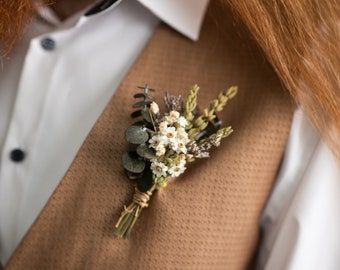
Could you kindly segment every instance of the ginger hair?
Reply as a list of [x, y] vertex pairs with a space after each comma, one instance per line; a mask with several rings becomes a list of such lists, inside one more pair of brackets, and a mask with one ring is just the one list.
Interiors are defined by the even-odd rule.
[[35, 14], [36, 7], [33, 0], [25, 0], [9, 1], [5, 1], [0, 1], [0, 13], [1, 17], [0, 24], [0, 58], [3, 57], [8, 56], [15, 46], [21, 39]]
[[305, 112], [314, 126], [340, 161], [340, 84], [339, 80], [340, 72], [340, 53], [339, 49], [340, 39], [340, 2], [335, 0], [222, 0], [246, 26], [283, 83], [297, 103]]

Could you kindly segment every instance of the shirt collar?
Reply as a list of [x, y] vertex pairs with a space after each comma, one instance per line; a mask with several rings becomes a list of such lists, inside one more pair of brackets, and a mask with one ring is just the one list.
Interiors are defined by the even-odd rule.
[[[200, 31], [206, 11], [209, 1], [210, 0], [136, 0], [149, 10], [162, 21], [190, 39], [197, 41], [199, 37]], [[62, 23], [49, 8], [45, 6], [41, 6], [39, 10], [39, 16], [53, 25], [59, 25]], [[88, 9], [87, 12], [81, 11], [76, 14], [67, 20], [67, 27], [71, 24], [75, 24], [78, 19], [83, 15], [88, 14]], [[105, 11], [114, 7], [113, 3], [119, 4], [120, 1], [104, 0], [96, 4], [105, 6], [109, 1], [111, 4], [98, 13]]]
[[209, 0], [137, 0], [152, 12], [161, 20], [166, 23], [170, 26], [189, 38], [196, 41], [198, 40], [201, 27], [207, 7]]

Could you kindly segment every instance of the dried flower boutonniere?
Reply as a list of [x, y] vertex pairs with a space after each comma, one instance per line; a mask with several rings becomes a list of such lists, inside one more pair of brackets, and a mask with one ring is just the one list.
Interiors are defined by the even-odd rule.
[[237, 87], [234, 86], [223, 92], [210, 102], [210, 107], [204, 110], [203, 115], [198, 115], [197, 101], [198, 85], [193, 86], [185, 101], [180, 97], [171, 96], [167, 93], [164, 99], [168, 112], [162, 118], [158, 105], [150, 94], [153, 90], [147, 86], [138, 88], [144, 89], [143, 93], [134, 94], [134, 98], [142, 99], [132, 106], [139, 109], [131, 114], [134, 119], [141, 116], [142, 120], [128, 127], [125, 133], [125, 137], [131, 148], [130, 151], [124, 153], [122, 159], [124, 169], [129, 179], [135, 182], [135, 191], [132, 202], [129, 206], [125, 207], [116, 225], [116, 234], [124, 238], [129, 237], [132, 229], [143, 208], [148, 207], [150, 198], [154, 191], [166, 187], [170, 179], [177, 177], [185, 171], [187, 163], [193, 161], [197, 158], [209, 158], [209, 151], [212, 146], [219, 147], [222, 138], [229, 136], [233, 130], [231, 126], [220, 128], [221, 122], [215, 114], [223, 109], [229, 99], [233, 98], [237, 92]]

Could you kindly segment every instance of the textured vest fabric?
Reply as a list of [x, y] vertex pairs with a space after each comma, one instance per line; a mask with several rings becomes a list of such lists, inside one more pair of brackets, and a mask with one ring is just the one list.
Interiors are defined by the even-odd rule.
[[[165, 25], [161, 24], [91, 131], [64, 178], [6, 266], [5, 270], [74, 269], [196, 269], [246, 269], [254, 254], [259, 236], [258, 222], [261, 211], [269, 193], [283, 154], [291, 123], [292, 105], [275, 74], [248, 39], [239, 38], [239, 28], [235, 28], [228, 15], [217, 9], [210, 8], [198, 42], [192, 42]], [[143, 210], [130, 239], [124, 240], [114, 236], [114, 226], [124, 206], [130, 203], [133, 192], [133, 188], [125, 176], [121, 164], [121, 155], [128, 148], [124, 138], [124, 130], [134, 121], [130, 118], [131, 106], [135, 101], [132, 96], [139, 91], [136, 87], [147, 83], [158, 90], [155, 95], [160, 104], [166, 89], [175, 95], [186, 95], [190, 87], [196, 83], [200, 85], [199, 100], [200, 108], [207, 107], [211, 99], [231, 85], [239, 85], [239, 93], [227, 106], [220, 117], [225, 125], [233, 125], [235, 132], [211, 153], [211, 158], [194, 162], [183, 175], [165, 189], [155, 193], [148, 208]]]

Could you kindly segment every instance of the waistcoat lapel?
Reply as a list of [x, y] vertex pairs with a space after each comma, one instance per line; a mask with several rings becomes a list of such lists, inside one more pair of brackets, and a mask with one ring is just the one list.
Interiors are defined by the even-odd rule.
[[[227, 15], [216, 9], [210, 8], [199, 42], [193, 43], [167, 27], [161, 25], [91, 131], [66, 175], [6, 267], [7, 270], [31, 269], [242, 269], [246, 267], [255, 249], [258, 238], [258, 218], [269, 192], [283, 153], [290, 126], [292, 107], [272, 69], [268, 66], [248, 40], [240, 39]], [[221, 117], [225, 125], [232, 124], [235, 131], [220, 147], [212, 152], [212, 158], [191, 164], [185, 174], [163, 191], [154, 194], [149, 208], [144, 210], [135, 227], [130, 240], [123, 240], [114, 236], [114, 227], [124, 204], [129, 204], [134, 190], [124, 175], [121, 163], [121, 155], [127, 148], [124, 138], [124, 130], [133, 122], [129, 116], [132, 111], [133, 95], [139, 90], [135, 87], [147, 83], [157, 89], [156, 96], [159, 102], [168, 88], [172, 94], [185, 94], [194, 83], [200, 84], [199, 101], [201, 108], [208, 106], [208, 101], [230, 85], [239, 85], [239, 93], [230, 103]]]

